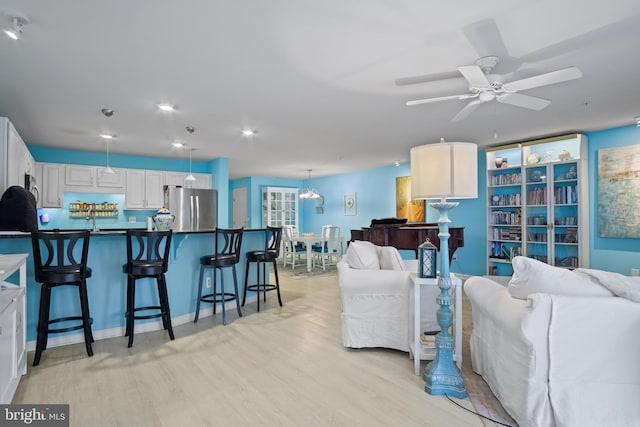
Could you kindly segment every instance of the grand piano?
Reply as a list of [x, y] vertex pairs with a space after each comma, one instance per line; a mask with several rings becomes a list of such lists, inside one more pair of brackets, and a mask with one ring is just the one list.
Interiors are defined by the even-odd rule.
[[[351, 230], [351, 241], [358, 240], [369, 241], [379, 246], [392, 246], [398, 249], [414, 250], [417, 257], [417, 247], [427, 239], [440, 250], [440, 240], [438, 236], [439, 228], [437, 224], [433, 223], [407, 223], [407, 218], [385, 218], [383, 219], [372, 219], [370, 227], [364, 227], [359, 230]], [[450, 237], [448, 242], [449, 250], [449, 259], [451, 263], [454, 254], [457, 249], [464, 246], [464, 227], [449, 227], [449, 231]]]

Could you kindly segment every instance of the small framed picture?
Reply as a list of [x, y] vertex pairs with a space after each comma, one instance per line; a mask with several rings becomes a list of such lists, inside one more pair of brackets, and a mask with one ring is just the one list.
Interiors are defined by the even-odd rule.
[[352, 193], [345, 193], [343, 197], [343, 212], [345, 216], [355, 216], [357, 211], [356, 210], [356, 192]]

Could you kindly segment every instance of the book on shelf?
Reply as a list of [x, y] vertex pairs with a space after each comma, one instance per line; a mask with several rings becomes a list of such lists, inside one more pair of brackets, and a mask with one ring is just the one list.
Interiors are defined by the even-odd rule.
[[423, 346], [431, 347], [435, 348], [435, 335], [429, 335], [421, 334], [420, 337], [420, 341]]

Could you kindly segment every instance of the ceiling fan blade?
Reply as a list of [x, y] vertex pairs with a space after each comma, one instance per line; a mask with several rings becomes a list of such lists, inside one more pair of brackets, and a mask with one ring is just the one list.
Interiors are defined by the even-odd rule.
[[543, 109], [548, 106], [552, 101], [545, 99], [517, 93], [509, 93], [501, 95], [496, 98], [498, 102], [500, 102], [516, 106], [530, 109], [539, 111]]
[[430, 74], [420, 75], [405, 77], [398, 78], [394, 81], [397, 86], [401, 86], [432, 82], [437, 81], [453, 79], [460, 79], [460, 74], [456, 71], [448, 71], [450, 72], [445, 72]]
[[482, 88], [486, 88], [490, 86], [490, 82], [479, 66], [475, 65], [469, 65], [465, 66], [458, 66], [457, 68], [459, 71], [469, 83], [470, 87]]
[[575, 67], [569, 67], [564, 69], [559, 70], [515, 81], [504, 84], [503, 87], [508, 91], [516, 92], [533, 88], [554, 84], [580, 78], [582, 77], [581, 71]]
[[479, 100], [474, 100], [468, 103], [451, 121], [454, 122], [460, 121], [464, 119], [472, 112], [481, 104], [485, 102], [483, 101]]
[[423, 104], [443, 101], [450, 100], [461, 100], [470, 98], [475, 97], [475, 95], [464, 94], [460, 95], [456, 95], [424, 99], [409, 101], [405, 104], [408, 106], [411, 106]]

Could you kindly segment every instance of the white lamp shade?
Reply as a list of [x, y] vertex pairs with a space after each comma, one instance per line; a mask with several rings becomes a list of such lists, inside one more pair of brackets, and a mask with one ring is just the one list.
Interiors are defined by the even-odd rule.
[[410, 150], [411, 170], [411, 199], [478, 198], [477, 177], [477, 158], [478, 150], [476, 144], [461, 142], [442, 142], [414, 147]]

